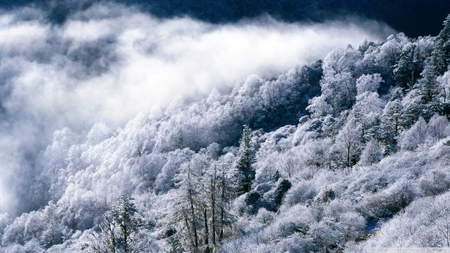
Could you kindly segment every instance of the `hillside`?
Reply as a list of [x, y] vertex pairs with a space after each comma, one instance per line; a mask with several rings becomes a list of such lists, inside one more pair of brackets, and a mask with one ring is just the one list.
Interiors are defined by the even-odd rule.
[[139, 113], [125, 125], [115, 128], [106, 123], [97, 122], [87, 131], [65, 127], [54, 132], [51, 143], [38, 154], [25, 175], [27, 187], [18, 192], [23, 212], [16, 216], [6, 213], [0, 215], [1, 252], [364, 252], [373, 248], [400, 247], [449, 247], [450, 183], [450, 14], [438, 36], [410, 38], [402, 33], [392, 35], [382, 42], [367, 41], [362, 44], [336, 48], [327, 54], [325, 58], [280, 73], [263, 76], [253, 75], [237, 82], [232, 89], [212, 90], [208, 96], [199, 100], [178, 96], [166, 107], [154, 106], [150, 112]]

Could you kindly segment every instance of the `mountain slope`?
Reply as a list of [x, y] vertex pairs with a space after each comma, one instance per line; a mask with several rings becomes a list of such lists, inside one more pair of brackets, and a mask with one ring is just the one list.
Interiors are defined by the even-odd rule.
[[[139, 114], [122, 128], [110, 129], [105, 123], [97, 123], [86, 133], [65, 128], [55, 132], [52, 143], [39, 155], [33, 168], [30, 189], [23, 192], [38, 209], [13, 218], [4, 213], [0, 218], [2, 251], [7, 252], [67, 252], [121, 250], [125, 252], [282, 252], [361, 252], [374, 247], [448, 247], [448, 239], [442, 229], [448, 227], [447, 201], [450, 187], [450, 124], [448, 118], [450, 78], [450, 15], [439, 35], [435, 37], [408, 38], [403, 34], [392, 35], [384, 42], [367, 42], [358, 47], [350, 46], [334, 49], [324, 59], [307, 66], [297, 67], [271, 78], [252, 75], [224, 95], [214, 89], [206, 99], [189, 103], [178, 97], [164, 110], [156, 108], [151, 114]], [[238, 184], [244, 177], [251, 182], [250, 190]], [[254, 130], [241, 134], [244, 125]], [[401, 232], [404, 225], [410, 229]]]

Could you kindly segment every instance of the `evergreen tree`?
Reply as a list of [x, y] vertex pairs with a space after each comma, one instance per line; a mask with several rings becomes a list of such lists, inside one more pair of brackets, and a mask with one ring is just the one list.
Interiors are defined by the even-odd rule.
[[440, 32], [438, 36], [440, 38], [444, 40], [449, 40], [450, 38], [450, 13], [443, 22], [443, 25], [444, 27]]
[[437, 95], [439, 91], [438, 89], [438, 85], [436, 79], [437, 76], [436, 71], [436, 67], [431, 60], [427, 60], [423, 71], [421, 74], [422, 78], [419, 81], [416, 86], [419, 90], [422, 98], [422, 103], [427, 104], [433, 101], [433, 100]]
[[425, 120], [429, 120], [434, 114], [442, 111], [440, 103], [437, 98], [439, 93], [438, 84], [436, 78], [435, 66], [433, 66], [431, 61], [427, 59], [424, 69], [421, 74], [421, 79], [415, 84], [413, 89], [407, 94], [403, 100], [404, 108], [401, 119], [401, 124], [404, 129], [407, 129], [411, 126], [417, 121], [419, 117], [423, 117]]
[[402, 50], [399, 61], [396, 63], [394, 71], [395, 76], [394, 77], [395, 84], [396, 86], [401, 88], [404, 90], [408, 88], [410, 83], [410, 75], [412, 63], [411, 54], [409, 51]]
[[236, 189], [237, 194], [241, 195], [250, 191], [252, 183], [255, 177], [255, 171], [251, 164], [254, 162], [254, 155], [255, 151], [253, 146], [251, 142], [251, 129], [246, 125], [244, 125], [242, 136], [240, 140], [240, 146], [235, 163], [236, 175], [235, 174], [237, 184]]
[[444, 46], [445, 44], [443, 40], [437, 38], [435, 41], [433, 51], [431, 55], [431, 62], [432, 64], [435, 68], [437, 74], [440, 75], [444, 74], [447, 69], [448, 64], [444, 50]]
[[286, 193], [292, 186], [291, 182], [289, 180], [285, 179], [284, 179], [279, 182], [276, 189], [275, 188], [273, 203], [272, 203], [274, 210], [278, 210], [282, 203], [284, 197]]
[[421, 62], [418, 50], [416, 45], [412, 43], [408, 43], [410, 44], [405, 45], [398, 61], [395, 65], [394, 73], [394, 77], [395, 85], [405, 90], [411, 88], [419, 76], [421, 69]]
[[448, 68], [450, 61], [450, 13], [443, 23], [444, 28], [440, 32], [438, 36], [435, 39], [434, 47], [431, 60], [436, 69], [436, 73], [441, 76]]

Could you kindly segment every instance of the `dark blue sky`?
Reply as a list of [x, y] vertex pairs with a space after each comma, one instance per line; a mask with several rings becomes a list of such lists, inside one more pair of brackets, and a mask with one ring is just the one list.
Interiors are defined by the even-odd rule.
[[[178, 0], [118, 0], [128, 5], [133, 4], [139, 5], [140, 9], [159, 17], [170, 17], [187, 15], [205, 21], [215, 23], [224, 23], [235, 22], [243, 18], [249, 18], [264, 14], [269, 14], [277, 19], [290, 22], [300, 21], [305, 22], [321, 22], [331, 19], [337, 19], [343, 16], [354, 15], [384, 21], [399, 32], [403, 32], [409, 36], [413, 37], [431, 35], [436, 35], [442, 27], [442, 21], [450, 12], [450, 1], [446, 0], [327, 0], [206, 0], [199, 1]], [[63, 22], [73, 11], [85, 8], [99, 0], [40, 0], [36, 1], [22, 0], [8, 1], [0, 1], [0, 5], [7, 9], [31, 3], [48, 10], [49, 18], [55, 22]]]

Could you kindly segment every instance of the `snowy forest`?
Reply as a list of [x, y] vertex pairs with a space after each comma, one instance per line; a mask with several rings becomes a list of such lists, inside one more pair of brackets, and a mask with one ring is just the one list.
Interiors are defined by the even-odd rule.
[[[411, 38], [402, 33], [393, 33], [383, 40], [366, 40], [359, 44], [339, 46], [327, 52], [324, 57], [280, 71], [268, 71], [264, 74], [251, 74], [237, 81], [229, 88], [211, 88], [204, 97], [193, 93], [174, 97], [166, 106], [154, 105], [135, 114], [126, 123], [97, 120], [89, 115], [120, 114], [120, 109], [90, 90], [72, 86], [70, 81], [91, 78], [96, 82], [104, 80], [100, 76], [122, 60], [119, 54], [104, 53], [112, 43], [120, 43], [108, 36], [99, 48], [92, 45], [85, 52], [67, 45], [77, 40], [70, 35], [70, 29], [54, 28], [44, 43], [33, 45], [44, 50], [52, 37], [62, 49], [54, 54], [27, 51], [26, 46], [14, 45], [12, 51], [2, 50], [0, 56], [26, 64], [15, 53], [24, 55], [38, 64], [55, 64], [60, 72], [78, 65], [77, 72], [67, 72], [68, 90], [85, 94], [89, 100], [105, 102], [107, 107], [96, 106], [76, 113], [86, 113], [86, 122], [76, 122], [68, 112], [64, 117], [75, 127], [68, 127], [55, 119], [50, 125], [60, 128], [51, 132], [48, 144], [43, 140], [50, 128], [43, 123], [30, 133], [15, 133], [10, 136], [27, 136], [21, 145], [4, 147], [1, 151], [29, 148], [23, 152], [20, 161], [21, 170], [1, 179], [3, 193], [10, 187], [14, 194], [1, 193], [0, 200], [12, 206], [0, 214], [0, 252], [191, 252], [195, 253], [282, 252], [379, 252], [384, 248], [450, 248], [450, 15], [447, 15], [438, 35]], [[0, 64], [1, 87], [0, 91], [2, 120], [17, 112], [10, 108], [20, 108], [8, 96], [28, 98], [24, 89], [12, 89], [8, 84], [18, 81], [26, 83], [35, 76], [15, 76], [16, 65], [6, 60]], [[39, 114], [45, 104], [32, 99], [25, 115], [1, 124], [2, 129], [15, 129], [22, 123], [28, 127], [30, 118], [40, 118], [37, 122], [50, 122], [51, 115]], [[37, 71], [46, 77], [38, 82], [40, 86], [57, 74], [46, 68], [36, 68], [30, 62], [28, 71]], [[59, 88], [46, 89], [33, 86], [33, 94], [51, 92], [42, 96], [56, 96], [65, 92]], [[72, 97], [65, 97], [54, 111], [64, 110], [65, 102], [73, 106]], [[24, 21], [37, 18], [36, 11], [24, 10]], [[14, 23], [14, 17], [1, 17], [0, 25]], [[85, 61], [84, 55], [102, 55], [95, 61]], [[2, 164], [15, 164], [7, 156], [1, 153]], [[132, 31], [126, 34], [138, 38], [134, 43], [147, 43]], [[36, 34], [43, 32], [39, 26], [27, 23]], [[83, 21], [89, 10], [75, 17]], [[31, 148], [44, 147], [35, 154]], [[144, 48], [149, 51], [156, 50], [157, 46]], [[0, 48], [6, 44], [0, 37]]]

